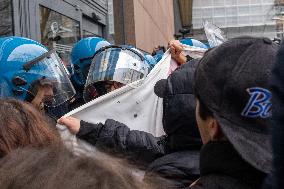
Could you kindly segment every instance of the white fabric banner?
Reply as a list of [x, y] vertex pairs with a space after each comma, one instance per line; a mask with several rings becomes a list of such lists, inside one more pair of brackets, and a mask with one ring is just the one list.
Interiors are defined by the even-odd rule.
[[[162, 116], [163, 108], [162, 99], [155, 95], [154, 91], [154, 87], [157, 81], [161, 79], [166, 79], [170, 73], [176, 69], [177, 65], [171, 58], [169, 51], [167, 51], [161, 60], [146, 77], [145, 79], [132, 83], [98, 98], [66, 114], [65, 116], [71, 116], [92, 123], [104, 123], [108, 119], [113, 119], [125, 124], [132, 130], [138, 130], [147, 132], [152, 134], [155, 136], [160, 136], [164, 134], [162, 123]], [[71, 147], [76, 149], [82, 141], [78, 142], [75, 136], [72, 136], [64, 126], [57, 125], [57, 127], [61, 133], [61, 137], [65, 141], [67, 145], [72, 145]], [[198, 48], [188, 47], [186, 52], [191, 56], [194, 55], [194, 58], [198, 57], [200, 58], [206, 50]], [[85, 143], [84, 144], [85, 148], [89, 149]]]

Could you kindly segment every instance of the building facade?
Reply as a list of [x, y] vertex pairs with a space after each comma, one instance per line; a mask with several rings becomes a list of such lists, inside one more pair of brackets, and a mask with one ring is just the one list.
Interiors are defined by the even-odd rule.
[[6, 36], [13, 35], [13, 19], [12, 6], [12, 2], [11, 4], [10, 0], [4, 0], [0, 2], [0, 24], [1, 22], [0, 27], [0, 36]]
[[274, 19], [276, 22], [276, 27], [277, 37], [279, 38], [283, 38], [284, 36], [284, 0], [275, 0], [275, 11], [276, 13]]
[[[192, 2], [191, 13], [192, 18], [191, 22], [192, 26], [190, 35], [200, 40], [206, 40], [203, 28], [203, 22], [206, 20], [214, 24], [223, 30], [225, 34], [228, 38], [244, 35], [259, 36], [273, 38], [277, 36], [276, 27], [276, 22], [274, 18], [275, 12], [274, 0], [207, 0], [187, 0]], [[176, 33], [182, 26], [179, 16], [180, 12], [178, 4], [180, 0], [175, 0], [176, 24]]]
[[40, 42], [50, 48], [50, 49], [55, 48], [64, 62], [69, 62], [69, 57], [71, 49], [74, 43], [84, 37], [95, 36], [99, 36], [111, 39], [111, 34], [109, 31], [109, 26], [108, 22], [109, 18], [109, 5], [111, 1], [105, 0], [1, 0], [0, 5], [0, 36], [14, 35], [26, 37]]
[[73, 44], [82, 38], [90, 36], [100, 36], [115, 44], [129, 44], [137, 47], [144, 51], [151, 52], [155, 46], [161, 45], [166, 46], [169, 40], [173, 38], [174, 32], [174, 23], [173, 0], [75, 0], [0, 0], [0, 36], [14, 35], [21, 36], [33, 39], [42, 43], [50, 48], [55, 48], [62, 59], [68, 61], [71, 48]]
[[159, 45], [166, 46], [169, 40], [173, 39], [174, 33], [174, 23], [173, 0], [114, 0], [113, 5], [115, 22], [115, 40], [116, 44], [128, 44], [133, 45], [147, 52], [152, 52], [153, 48]]

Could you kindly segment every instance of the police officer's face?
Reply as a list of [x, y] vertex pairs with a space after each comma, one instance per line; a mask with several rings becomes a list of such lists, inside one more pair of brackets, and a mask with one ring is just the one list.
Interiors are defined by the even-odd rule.
[[38, 109], [43, 110], [45, 102], [47, 104], [52, 102], [54, 95], [53, 90], [53, 86], [50, 84], [45, 84], [37, 87], [37, 94], [36, 94], [34, 99], [32, 100], [32, 104], [38, 108]]
[[98, 97], [106, 94], [121, 87], [125, 85], [123, 84], [118, 82], [112, 81], [101, 81], [103, 82], [99, 82], [92, 84], [94, 85], [89, 85], [86, 89], [87, 92], [85, 93], [87, 94], [85, 100], [88, 102]]
[[43, 94], [43, 102], [51, 102], [54, 96], [53, 89], [54, 88], [50, 85], [44, 85], [42, 88], [44, 96]]
[[108, 93], [109, 92], [110, 92], [117, 89], [122, 87], [123, 85], [124, 87], [124, 84], [114, 81], [107, 81], [105, 85], [105, 87]]

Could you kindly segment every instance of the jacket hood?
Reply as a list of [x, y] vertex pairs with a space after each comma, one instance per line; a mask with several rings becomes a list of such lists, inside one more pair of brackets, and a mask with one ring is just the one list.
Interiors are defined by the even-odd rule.
[[[179, 150], [185, 149], [200, 148], [202, 144], [195, 117], [195, 98], [193, 92], [193, 86], [194, 72], [196, 67], [198, 63], [198, 60], [192, 60], [179, 68], [170, 75], [167, 79], [162, 82], [164, 86], [162, 93], [163, 93], [163, 127], [165, 132], [168, 136], [168, 144], [170, 145], [170, 149]], [[163, 87], [159, 86], [160, 90]]]

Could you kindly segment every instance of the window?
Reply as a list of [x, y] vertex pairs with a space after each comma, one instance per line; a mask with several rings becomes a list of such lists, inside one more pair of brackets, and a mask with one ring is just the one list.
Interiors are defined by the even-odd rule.
[[83, 31], [83, 38], [92, 37], [102, 37], [98, 35], [92, 32], [91, 32], [84, 30]]
[[0, 37], [13, 35], [13, 17], [12, 12], [13, 14], [12, 7], [12, 0], [1, 0], [0, 3]]
[[50, 9], [40, 6], [40, 20], [41, 38], [41, 42], [50, 49], [55, 49], [66, 66], [69, 64], [70, 54], [73, 44], [80, 40], [80, 24], [79, 22], [61, 14]]
[[83, 15], [82, 20], [83, 35], [84, 39], [86, 37], [98, 36], [102, 37], [103, 35], [103, 26], [91, 20], [87, 17]]

